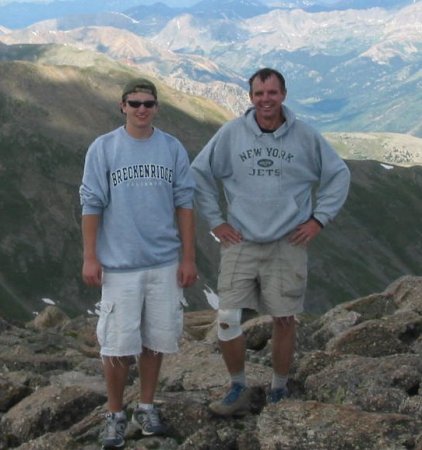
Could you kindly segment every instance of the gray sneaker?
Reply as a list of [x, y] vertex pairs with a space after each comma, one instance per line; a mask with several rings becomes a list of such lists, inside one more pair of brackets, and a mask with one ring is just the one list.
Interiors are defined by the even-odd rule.
[[247, 387], [242, 384], [238, 383], [233, 383], [230, 388], [225, 397], [221, 400], [213, 402], [209, 405], [209, 409], [215, 414], [221, 416], [241, 416], [247, 414], [250, 410], [250, 391]]
[[127, 422], [126, 415], [122, 417], [116, 417], [115, 413], [108, 412], [105, 417], [105, 426], [103, 435], [102, 439], [103, 449], [116, 448], [123, 447], [125, 443], [124, 438], [124, 434], [127, 426]]
[[132, 422], [135, 426], [141, 430], [143, 435], [161, 435], [167, 432], [167, 426], [163, 425], [160, 419], [158, 410], [154, 408], [150, 410], [146, 410], [141, 408], [136, 408], [133, 412], [132, 418]]

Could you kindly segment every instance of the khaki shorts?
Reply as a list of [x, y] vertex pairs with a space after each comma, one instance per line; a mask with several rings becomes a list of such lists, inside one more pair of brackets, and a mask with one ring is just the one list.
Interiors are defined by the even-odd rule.
[[302, 312], [307, 281], [307, 249], [303, 246], [294, 246], [289, 243], [286, 237], [280, 240], [268, 243], [255, 243], [246, 241], [221, 249], [221, 258], [218, 282], [218, 292], [220, 299], [219, 309], [245, 308], [254, 309], [264, 314], [269, 314], [274, 317], [286, 317]]
[[100, 315], [97, 325], [97, 336], [101, 349], [101, 356], [136, 356], [140, 354], [143, 346], [157, 352], [172, 353], [178, 351], [178, 340], [181, 336], [183, 325], [183, 307], [186, 303], [183, 296], [183, 291], [177, 282], [177, 273], [178, 263], [173, 265], [149, 270], [122, 272], [107, 272], [103, 273], [102, 297], [100, 305]]

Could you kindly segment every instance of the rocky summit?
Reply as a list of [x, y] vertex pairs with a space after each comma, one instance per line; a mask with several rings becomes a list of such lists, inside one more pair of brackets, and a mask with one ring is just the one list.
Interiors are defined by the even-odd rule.
[[[265, 391], [271, 378], [271, 318], [246, 315], [242, 325], [247, 339], [247, 375], [250, 388], [250, 414], [240, 418], [213, 418], [208, 409], [209, 402], [221, 396], [228, 387], [228, 377], [217, 345], [215, 315], [213, 310], [186, 313], [184, 333], [179, 354], [165, 357], [156, 400], [162, 415], [170, 429], [167, 437], [143, 437], [129, 425], [126, 434], [126, 450], [158, 449], [209, 450], [339, 450], [343, 449], [380, 450], [422, 450], [422, 277], [405, 276], [397, 280], [381, 292], [338, 305], [321, 316], [311, 317], [307, 314], [298, 316], [297, 354], [290, 381], [291, 397], [275, 405], [265, 405]], [[21, 324], [0, 320], [0, 449], [39, 450], [91, 450], [100, 448], [98, 437], [101, 430], [106, 404], [106, 394], [95, 334], [96, 316], [71, 319], [55, 306], [48, 306], [32, 322]], [[137, 400], [138, 378], [133, 365], [125, 396], [129, 416]]]

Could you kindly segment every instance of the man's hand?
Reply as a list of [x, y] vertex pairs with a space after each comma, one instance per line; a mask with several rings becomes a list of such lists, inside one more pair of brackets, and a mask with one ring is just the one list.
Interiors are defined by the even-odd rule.
[[177, 276], [178, 282], [181, 287], [185, 288], [189, 287], [195, 283], [198, 278], [197, 270], [196, 265], [193, 261], [181, 261], [178, 268]]
[[243, 238], [242, 234], [228, 223], [224, 223], [212, 229], [212, 233], [218, 238], [221, 244], [225, 247], [242, 242]]
[[289, 242], [294, 245], [307, 245], [319, 234], [322, 229], [321, 225], [316, 219], [311, 218], [306, 222], [298, 226], [295, 231], [291, 234], [289, 238]]
[[102, 280], [102, 268], [100, 264], [96, 258], [90, 259], [85, 259], [83, 263], [82, 272], [82, 277], [84, 282], [89, 286], [101, 286]]

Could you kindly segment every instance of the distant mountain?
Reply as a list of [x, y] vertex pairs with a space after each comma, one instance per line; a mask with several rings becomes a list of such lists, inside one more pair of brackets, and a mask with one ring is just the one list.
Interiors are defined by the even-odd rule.
[[[73, 15], [94, 14], [113, 11], [118, 12], [127, 11], [129, 15], [135, 15], [147, 25], [148, 18], [159, 18], [159, 22], [183, 13], [212, 18], [245, 18], [263, 14], [273, 9], [301, 9], [305, 11], [314, 12], [353, 9], [367, 9], [375, 7], [381, 7], [386, 9], [402, 7], [411, 4], [413, 0], [341, 0], [336, 1], [324, 0], [298, 0], [273, 2], [273, 0], [204, 0], [196, 2], [168, 1], [170, 7], [160, 2], [144, 1], [140, 4], [139, 0], [92, 0], [88, 2], [84, 0], [54, 0], [47, 2], [18, 2], [14, 1], [0, 2], [0, 25], [12, 28], [22, 28], [43, 20], [65, 17]], [[190, 6], [185, 6], [186, 2]]]
[[[55, 64], [71, 64], [78, 65], [78, 61], [84, 61], [79, 57], [80, 48], [103, 53], [116, 60], [133, 68], [137, 67], [142, 71], [164, 79], [171, 86], [182, 91], [209, 98], [235, 113], [242, 111], [249, 102], [247, 94], [243, 88], [238, 85], [244, 82], [235, 72], [228, 69], [221, 68], [210, 60], [199, 55], [189, 55], [179, 54], [158, 46], [149, 40], [125, 29], [119, 29], [107, 26], [91, 26], [72, 28], [72, 19], [62, 19], [44, 22], [4, 36], [0, 36], [0, 41], [11, 43], [15, 41], [40, 44], [45, 43], [57, 43], [69, 46], [68, 51], [58, 54], [50, 47], [51, 51], [38, 56], [43, 62]], [[111, 14], [100, 16], [110, 18]], [[69, 43], [75, 50], [71, 50]]]
[[46, 3], [20, 2], [12, 2], [4, 5], [0, 5], [0, 25], [12, 28], [23, 28], [39, 21], [49, 19], [74, 15], [100, 13], [106, 11], [123, 11], [140, 3], [136, 0], [124, 0], [120, 1], [114, 0], [92, 0], [88, 1], [82, 0], [58, 0]]
[[[78, 193], [84, 157], [88, 144], [98, 135], [122, 124], [118, 103], [121, 88], [128, 78], [143, 73], [93, 52], [77, 50], [73, 47], [50, 45], [0, 46], [0, 313], [6, 317], [29, 317], [32, 311], [39, 311], [49, 299], [71, 314], [94, 308], [100, 292], [83, 287], [80, 275], [81, 260], [80, 213]], [[422, 266], [422, 231], [420, 226], [422, 178], [422, 166], [398, 167], [389, 157], [381, 163], [374, 161], [348, 161], [353, 174], [351, 192], [345, 207], [335, 222], [327, 227], [310, 249], [310, 276], [306, 310], [313, 312], [323, 311], [340, 302], [381, 290], [402, 274], [419, 274]], [[186, 146], [192, 159], [230, 114], [202, 97], [189, 96], [169, 88], [160, 79], [155, 79], [159, 87], [161, 108], [157, 125], [179, 137]], [[218, 264], [219, 249], [204, 223], [198, 218], [198, 239], [197, 250], [200, 279], [196, 286], [188, 290], [187, 295], [191, 309], [202, 309], [208, 307], [204, 289], [215, 289]], [[330, 135], [342, 148], [342, 153], [352, 158], [363, 159], [357, 150], [365, 148], [368, 159], [377, 159], [379, 148], [398, 148], [400, 153], [407, 147], [411, 154], [418, 145], [406, 136], [377, 135], [374, 146], [374, 135], [344, 136]], [[372, 158], [370, 152], [373, 147], [376, 152]], [[64, 64], [68, 59], [73, 65]]]
[[378, 8], [393, 9], [400, 8], [415, 2], [412, 0], [343, 0], [325, 0], [320, 1], [304, 0], [299, 0], [292, 2], [286, 2], [291, 4], [293, 3], [298, 7], [310, 12], [335, 11], [340, 11], [348, 9], [365, 9]]
[[[236, 115], [242, 113], [249, 104], [246, 81], [253, 71], [262, 66], [272, 66], [285, 74], [288, 87], [287, 103], [302, 117], [323, 131], [386, 132], [407, 133], [422, 137], [422, 92], [420, 88], [422, 59], [422, 2], [406, 2], [408, 6], [397, 9], [403, 2], [385, 2], [386, 8], [335, 10], [336, 2], [306, 2], [309, 7], [317, 4], [331, 8], [330, 12], [307, 12], [294, 8], [300, 2], [280, 2], [276, 8], [267, 2], [214, 0], [199, 3], [191, 7], [175, 9], [158, 4], [96, 14], [74, 15], [37, 23], [25, 29], [0, 32], [0, 41], [7, 44], [30, 43], [57, 43], [100, 52], [118, 61], [151, 73], [178, 89], [207, 97], [217, 102]], [[373, 6], [376, 2], [366, 2], [367, 6]]]
[[254, 0], [203, 0], [187, 9], [187, 13], [197, 17], [208, 19], [228, 19], [235, 20], [253, 17], [269, 12], [271, 8], [265, 6], [262, 2]]
[[[206, 21], [187, 15], [173, 19], [151, 40], [156, 44], [180, 54], [202, 53], [221, 67], [231, 67], [246, 79], [256, 68], [268, 66], [277, 68], [286, 75], [288, 90], [287, 100], [302, 117], [326, 131], [380, 131], [405, 132], [422, 137], [422, 92], [418, 87], [421, 81], [422, 51], [422, 1], [393, 13], [380, 9], [361, 11], [352, 10], [326, 13], [308, 13], [301, 11], [272, 11], [264, 15], [230, 23], [217, 21]], [[227, 34], [217, 32], [223, 26], [233, 31]]]

